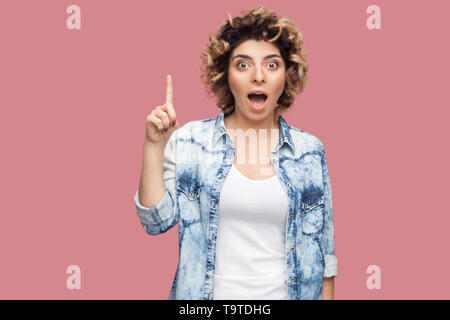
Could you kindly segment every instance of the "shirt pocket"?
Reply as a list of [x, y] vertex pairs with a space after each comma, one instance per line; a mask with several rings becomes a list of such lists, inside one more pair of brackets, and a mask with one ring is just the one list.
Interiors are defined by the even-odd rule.
[[320, 194], [304, 194], [302, 197], [302, 202], [301, 206], [302, 216], [301, 223], [302, 229], [302, 233], [308, 235], [313, 235], [319, 233], [323, 229], [324, 221], [324, 193]]
[[201, 185], [194, 179], [190, 180], [179, 180], [177, 183], [178, 201], [180, 216], [184, 221], [190, 222], [195, 221], [200, 219], [200, 205], [199, 201], [200, 199]]

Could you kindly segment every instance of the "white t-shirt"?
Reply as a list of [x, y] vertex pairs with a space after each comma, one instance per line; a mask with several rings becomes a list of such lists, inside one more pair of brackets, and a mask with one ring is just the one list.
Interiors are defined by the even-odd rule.
[[288, 206], [288, 199], [284, 189], [276, 175], [264, 180], [253, 180], [244, 176], [233, 164], [221, 190], [219, 205], [219, 219], [217, 239], [216, 262], [214, 281], [214, 299], [223, 300], [256, 299], [287, 300], [287, 272], [285, 246], [286, 221]]

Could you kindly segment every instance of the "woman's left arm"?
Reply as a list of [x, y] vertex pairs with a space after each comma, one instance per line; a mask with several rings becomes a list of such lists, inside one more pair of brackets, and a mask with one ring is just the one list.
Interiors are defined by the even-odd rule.
[[337, 275], [337, 259], [335, 255], [334, 228], [332, 198], [331, 185], [325, 151], [322, 143], [323, 152], [322, 161], [322, 172], [324, 187], [324, 222], [323, 235], [321, 245], [324, 255], [324, 259], [325, 265], [323, 281], [322, 300], [334, 300], [334, 279]]
[[322, 300], [334, 300], [334, 276], [330, 277], [325, 277], [324, 276], [323, 281]]

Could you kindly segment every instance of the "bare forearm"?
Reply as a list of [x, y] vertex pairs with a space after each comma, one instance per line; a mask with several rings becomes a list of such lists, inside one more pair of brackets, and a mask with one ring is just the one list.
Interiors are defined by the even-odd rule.
[[336, 277], [325, 277], [324, 276], [323, 281], [322, 300], [334, 300], [334, 278]]
[[157, 205], [159, 201], [161, 201], [165, 194], [166, 189], [163, 177], [164, 159], [164, 145], [160, 144], [155, 145], [145, 142], [143, 149], [143, 155], [142, 166], [139, 190], [139, 194], [138, 194], [140, 203], [145, 207], [153, 207]]

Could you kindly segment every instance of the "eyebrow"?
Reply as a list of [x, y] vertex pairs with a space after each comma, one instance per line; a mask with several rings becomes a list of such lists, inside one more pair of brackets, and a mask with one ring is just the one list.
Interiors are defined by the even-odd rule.
[[[231, 59], [234, 60], [236, 58], [240, 57], [245, 58], [251, 60], [253, 60], [250, 56], [242, 54], [239, 54], [235, 56]], [[270, 54], [272, 55], [267, 55], [265, 58], [264, 56], [264, 60], [266, 60], [270, 58], [276, 57], [281, 58], [279, 55], [275, 54]]]

